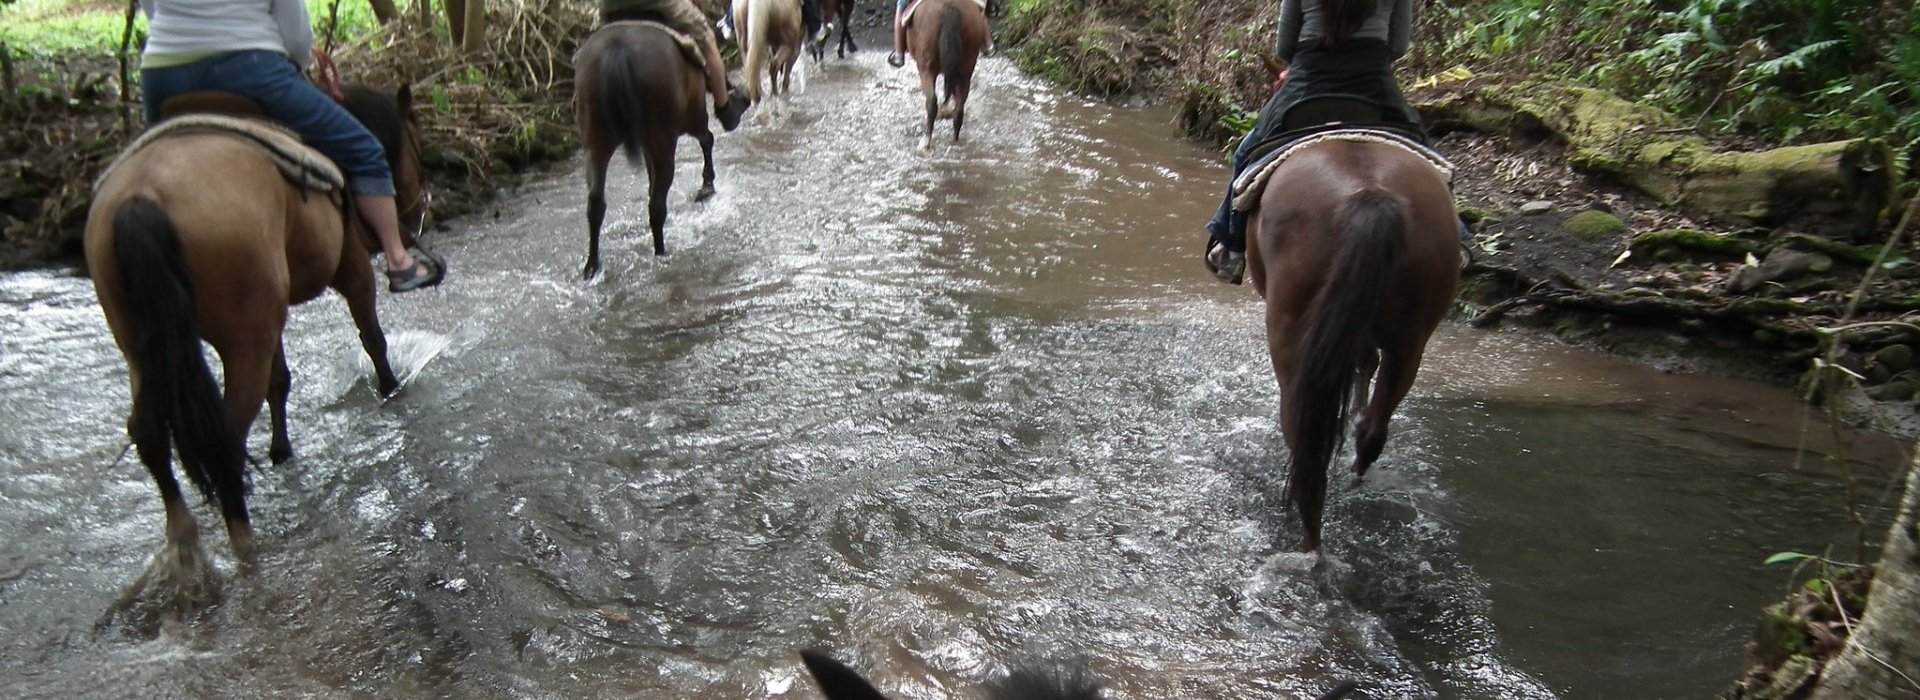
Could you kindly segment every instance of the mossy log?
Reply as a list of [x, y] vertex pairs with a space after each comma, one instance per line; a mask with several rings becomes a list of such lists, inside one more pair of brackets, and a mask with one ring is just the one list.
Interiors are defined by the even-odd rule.
[[1769, 226], [1803, 213], [1847, 220], [1861, 232], [1872, 231], [1892, 196], [1892, 149], [1881, 140], [1864, 138], [1751, 152], [1720, 152], [1662, 111], [1627, 101], [1602, 91], [1547, 81], [1433, 90], [1412, 95], [1416, 107], [1431, 124], [1461, 126], [1488, 133], [1548, 133], [1569, 145], [1572, 165], [1586, 172], [1609, 176], [1640, 189], [1666, 205], [1726, 223]]

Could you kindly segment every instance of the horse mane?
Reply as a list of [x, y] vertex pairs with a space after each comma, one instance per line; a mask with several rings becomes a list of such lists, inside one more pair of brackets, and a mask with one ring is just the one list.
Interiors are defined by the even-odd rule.
[[984, 697], [990, 700], [1103, 700], [1102, 685], [1083, 668], [1077, 665], [1063, 666], [1025, 666], [1014, 669], [1007, 675], [989, 682], [983, 686]]
[[395, 95], [391, 92], [356, 83], [342, 85], [343, 102], [342, 106], [364, 125], [381, 144], [390, 162], [400, 152], [406, 121]]

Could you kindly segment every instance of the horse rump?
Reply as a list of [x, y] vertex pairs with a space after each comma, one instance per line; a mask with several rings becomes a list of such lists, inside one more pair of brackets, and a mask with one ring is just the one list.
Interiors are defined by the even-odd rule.
[[233, 427], [217, 385], [203, 356], [197, 326], [197, 304], [193, 285], [186, 268], [179, 233], [165, 211], [154, 200], [136, 195], [118, 205], [112, 219], [112, 244], [132, 337], [125, 340], [129, 361], [139, 381], [127, 430], [144, 462], [152, 469], [165, 469], [172, 451], [177, 451], [182, 470], [203, 495], [220, 503], [230, 519], [245, 519], [244, 437]]

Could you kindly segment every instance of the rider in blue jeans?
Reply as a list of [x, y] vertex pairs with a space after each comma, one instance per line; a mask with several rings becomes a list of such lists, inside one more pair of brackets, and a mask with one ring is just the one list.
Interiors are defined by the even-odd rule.
[[425, 258], [416, 260], [401, 242], [393, 179], [383, 147], [376, 138], [348, 112], [300, 74], [311, 61], [312, 34], [305, 0], [140, 0], [149, 20], [149, 40], [143, 53], [140, 78], [145, 116], [149, 126], [160, 120], [160, 106], [169, 98], [189, 92], [207, 90], [238, 94], [260, 104], [267, 116], [299, 133], [307, 143], [333, 160], [346, 176], [360, 216], [375, 233], [386, 262], [390, 291], [403, 292], [437, 284], [445, 272]]

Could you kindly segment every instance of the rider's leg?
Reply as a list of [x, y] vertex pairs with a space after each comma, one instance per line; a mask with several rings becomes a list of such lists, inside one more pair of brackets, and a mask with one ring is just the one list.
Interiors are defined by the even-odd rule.
[[888, 57], [889, 64], [895, 67], [903, 66], [906, 49], [904, 18], [908, 0], [898, 0], [894, 22], [894, 50]]
[[435, 277], [435, 270], [414, 260], [400, 240], [391, 170], [381, 143], [352, 115], [300, 75], [296, 67], [278, 52], [254, 50], [235, 52], [211, 59], [221, 64], [207, 75], [219, 75], [219, 82], [197, 85], [194, 89], [220, 89], [243, 95], [262, 105], [268, 117], [295, 130], [305, 142], [333, 160], [347, 177], [349, 189], [360, 204], [361, 216], [377, 236], [389, 271], [407, 271], [410, 280]]
[[1241, 141], [1230, 158], [1231, 173], [1221, 205], [1207, 225], [1208, 239], [1203, 260], [1209, 270], [1222, 281], [1240, 285], [1244, 269], [1246, 214], [1233, 209], [1233, 184], [1247, 165], [1246, 158], [1258, 139], [1256, 135], [1263, 132], [1257, 125]]

